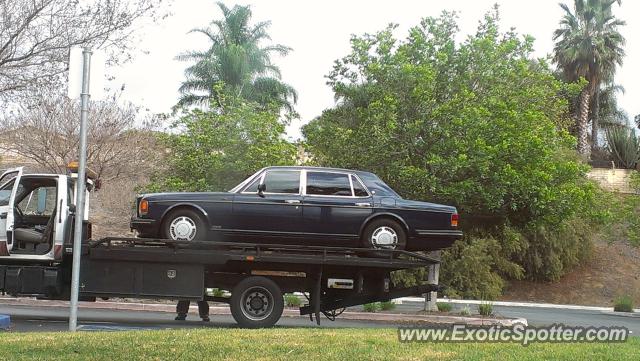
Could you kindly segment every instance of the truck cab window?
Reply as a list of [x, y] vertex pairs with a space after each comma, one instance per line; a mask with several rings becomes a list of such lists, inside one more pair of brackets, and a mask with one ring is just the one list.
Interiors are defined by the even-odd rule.
[[34, 189], [19, 202], [18, 206], [25, 215], [39, 215], [50, 216], [52, 213], [56, 205], [56, 188], [52, 186], [42, 186]]
[[10, 181], [1, 186], [0, 191], [0, 206], [5, 206], [9, 205], [9, 203], [14, 183], [14, 179]]

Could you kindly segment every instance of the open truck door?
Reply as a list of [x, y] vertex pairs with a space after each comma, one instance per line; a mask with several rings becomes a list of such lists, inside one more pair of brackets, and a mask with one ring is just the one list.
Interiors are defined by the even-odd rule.
[[9, 256], [13, 246], [13, 237], [11, 235], [13, 231], [15, 219], [14, 210], [16, 196], [22, 175], [23, 171], [23, 167], [17, 167], [19, 168], [10, 169], [4, 172], [0, 177], [0, 256]]

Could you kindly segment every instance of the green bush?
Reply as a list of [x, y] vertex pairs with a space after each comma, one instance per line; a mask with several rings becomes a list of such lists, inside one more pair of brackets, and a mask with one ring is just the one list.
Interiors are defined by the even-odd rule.
[[380, 302], [380, 309], [384, 311], [388, 311], [392, 310], [396, 308], [396, 304], [390, 301], [386, 301], [384, 302]]
[[378, 311], [380, 306], [378, 303], [368, 303], [363, 305], [363, 309], [365, 312], [369, 312], [373, 313]]
[[[303, 131], [314, 162], [321, 165], [369, 170], [377, 174], [405, 198], [455, 205], [461, 213], [461, 227], [466, 237], [444, 253], [440, 278], [448, 293], [477, 298], [484, 296], [491, 299], [500, 295], [508, 277], [555, 281], [589, 255], [592, 240], [606, 216], [598, 203], [599, 188], [585, 177], [589, 168], [575, 152], [576, 139], [569, 132], [570, 116], [566, 94], [578, 91], [585, 84], [567, 84], [557, 80], [546, 60], [533, 58], [533, 39], [511, 32], [500, 32], [497, 13], [490, 13], [482, 20], [477, 32], [460, 43], [455, 14], [445, 13], [437, 18], [426, 18], [410, 30], [410, 36], [398, 40], [393, 26], [374, 34], [352, 37], [350, 54], [338, 60], [328, 78], [339, 104], [304, 126]], [[410, 281], [411, 275], [402, 274], [402, 281]]]
[[480, 315], [485, 316], [491, 316], [493, 313], [493, 304], [489, 302], [482, 302], [482, 303], [478, 305], [478, 310]]
[[215, 297], [223, 297], [224, 295], [224, 290], [218, 288], [214, 288], [213, 291], [212, 295]]
[[[636, 194], [612, 194], [607, 201], [611, 213], [616, 215], [611, 217], [602, 235], [604, 239], [610, 242], [623, 241], [628, 241], [631, 245], [640, 246], [640, 195]], [[632, 183], [637, 182], [638, 172], [632, 173]]]
[[634, 130], [624, 127], [614, 127], [607, 130], [606, 134], [608, 146], [611, 153], [617, 166], [628, 169], [635, 169], [640, 157], [640, 142], [637, 137]]
[[178, 191], [223, 191], [229, 189], [262, 167], [276, 165], [295, 165], [297, 147], [284, 139], [285, 125], [280, 118], [279, 109], [265, 109], [260, 106], [235, 97], [223, 97], [222, 111], [204, 111], [197, 109], [190, 110], [172, 124], [174, 132], [162, 133], [161, 139], [167, 149], [166, 167], [153, 176], [153, 181], [142, 190], [147, 192]]
[[297, 295], [291, 294], [286, 294], [284, 295], [285, 305], [288, 307], [298, 307], [301, 305], [301, 301], [299, 297]]
[[436, 305], [439, 312], [451, 312], [452, 308], [452, 304], [447, 302], [437, 302]]
[[631, 297], [627, 295], [623, 295], [615, 299], [614, 304], [614, 311], [619, 312], [633, 312], [634, 304], [633, 306], [633, 301]]

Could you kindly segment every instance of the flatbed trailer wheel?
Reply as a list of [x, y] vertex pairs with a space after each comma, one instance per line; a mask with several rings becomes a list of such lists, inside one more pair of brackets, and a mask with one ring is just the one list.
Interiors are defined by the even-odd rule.
[[230, 306], [233, 317], [240, 327], [247, 328], [261, 328], [273, 326], [281, 317], [284, 307], [284, 302], [282, 292], [279, 286], [272, 280], [268, 278], [259, 276], [253, 276], [244, 279], [235, 286], [232, 291]]

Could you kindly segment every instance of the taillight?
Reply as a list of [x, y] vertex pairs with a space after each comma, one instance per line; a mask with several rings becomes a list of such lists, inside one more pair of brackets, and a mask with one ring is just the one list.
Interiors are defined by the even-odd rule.
[[140, 202], [138, 208], [138, 212], [140, 216], [145, 215], [148, 213], [149, 207], [148, 201], [146, 199], [142, 199]]
[[455, 213], [451, 215], [451, 227], [456, 227], [458, 226], [459, 216], [457, 213]]

